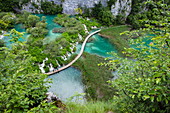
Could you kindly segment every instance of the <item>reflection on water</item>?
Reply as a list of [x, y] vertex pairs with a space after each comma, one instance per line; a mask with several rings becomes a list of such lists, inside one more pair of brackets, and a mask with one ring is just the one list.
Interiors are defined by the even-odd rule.
[[[84, 93], [84, 88], [82, 82], [81, 76], [81, 72], [78, 70], [74, 68], [71, 67], [67, 69], [56, 74], [50, 76], [47, 78], [51, 78], [53, 83], [50, 84], [51, 87], [50, 87], [48, 91], [51, 92], [55, 93], [60, 99], [66, 101], [67, 98], [69, 98], [77, 93]], [[84, 99], [82, 100], [83, 96], [79, 97], [79, 101], [84, 101]], [[74, 97], [73, 100], [74, 101], [78, 98]]]

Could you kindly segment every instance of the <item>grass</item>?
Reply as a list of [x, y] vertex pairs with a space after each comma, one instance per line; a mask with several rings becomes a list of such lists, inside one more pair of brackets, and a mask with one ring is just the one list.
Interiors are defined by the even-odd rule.
[[124, 48], [128, 48], [129, 46], [127, 40], [128, 38], [129, 37], [124, 35], [120, 36], [120, 33], [125, 31], [130, 30], [130, 27], [126, 25], [121, 25], [123, 26], [116, 26], [102, 29], [100, 33], [100, 35], [106, 38], [108, 38], [111, 43], [114, 44], [120, 55], [121, 54], [122, 56], [122, 50], [123, 52]]
[[83, 53], [82, 57], [73, 64], [74, 67], [82, 71], [82, 76], [83, 84], [84, 84], [86, 88], [85, 90], [86, 94], [86, 98], [89, 100], [106, 100], [111, 99], [114, 94], [114, 89], [109, 87], [108, 83], [106, 82], [109, 80], [112, 78], [113, 78], [113, 76], [111, 72], [108, 68], [109, 67], [102, 66], [98, 66], [99, 63], [104, 62], [105, 62], [104, 58], [96, 55], [94, 55], [87, 53]]
[[105, 102], [101, 101], [97, 101], [95, 102], [88, 102], [84, 104], [80, 104], [71, 102], [70, 103], [66, 103], [66, 109], [65, 113], [108, 113], [109, 111], [111, 112], [115, 111], [113, 110], [113, 106], [114, 106], [112, 102]]

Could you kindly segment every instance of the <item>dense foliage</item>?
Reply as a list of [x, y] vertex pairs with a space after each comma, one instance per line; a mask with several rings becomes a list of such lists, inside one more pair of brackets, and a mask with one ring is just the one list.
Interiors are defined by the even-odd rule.
[[[86, 94], [86, 98], [89, 100], [106, 100], [111, 99], [113, 94], [114, 94], [114, 89], [109, 87], [109, 84], [105, 81], [107, 81], [112, 78], [113, 75], [112, 74], [110, 70], [107, 70], [107, 67], [101, 66], [99, 67], [98, 65], [99, 63], [104, 61], [104, 58], [101, 57], [96, 55], [92, 55], [88, 53], [83, 53], [82, 58], [77, 61], [73, 66], [81, 70], [82, 70], [82, 79], [85, 86], [88, 86], [85, 89]], [[103, 71], [104, 70], [106, 71]]]
[[124, 51], [124, 48], [128, 48], [129, 46], [128, 41], [126, 41], [130, 38], [126, 35], [120, 35], [120, 33], [126, 31], [130, 30], [130, 26], [123, 25], [121, 26], [116, 26], [102, 29], [100, 33], [100, 35], [106, 38], [108, 38], [109, 41], [111, 41], [109, 42], [113, 44], [118, 52], [119, 55], [123, 55], [122, 51]]
[[[138, 1], [134, 1], [131, 13], [128, 17], [127, 22], [128, 23], [129, 23], [134, 27], [132, 28], [138, 29], [142, 27], [142, 28], [145, 27], [145, 24], [151, 24], [146, 20], [150, 19], [148, 20], [158, 21], [162, 19], [163, 17], [165, 23], [170, 21], [169, 19], [166, 19], [170, 14], [166, 12], [169, 10], [168, 0], [167, 3], [168, 4], [162, 4], [167, 2], [163, 0], [159, 0], [155, 2], [151, 0], [152, 1], [144, 2], [143, 2], [139, 0], [139, 3], [135, 3]], [[141, 20], [145, 20], [146, 21], [141, 21]], [[158, 15], [160, 16], [157, 16]]]
[[[163, 20], [170, 17], [159, 18], [162, 14], [156, 16], [160, 21], [147, 20], [148, 23], [144, 29], [138, 30], [131, 32], [125, 32], [131, 36], [142, 34], [144, 35], [136, 39], [130, 41], [134, 48], [128, 48], [124, 53], [130, 57], [131, 59], [126, 58], [122, 58], [115, 55], [115, 58], [105, 65], [109, 65], [111, 69], [116, 69], [117, 73], [118, 79], [111, 81], [113, 87], [118, 88], [118, 93], [117, 91], [118, 96], [115, 96], [114, 100], [116, 108], [119, 112], [136, 112], [141, 113], [143, 112], [148, 113], [152, 112], [167, 113], [170, 109], [169, 105], [170, 103], [170, 71], [169, 73], [170, 65], [170, 48], [170, 29], [169, 23], [165, 23], [168, 22]], [[167, 5], [162, 4], [163, 7]], [[145, 19], [140, 21], [147, 21]], [[169, 11], [163, 13], [169, 13]]]
[[53, 2], [55, 1], [49, 2], [51, 1], [44, 1], [46, 2], [41, 2], [41, 8], [44, 14], [58, 14], [62, 13], [63, 7], [62, 9], [62, 5], [58, 5]]
[[0, 95], [1, 93], [0, 100], [0, 112], [11, 112], [15, 113], [26, 112], [33, 108], [37, 107], [39, 104], [45, 100], [45, 93], [47, 92], [47, 88], [44, 83], [48, 83], [43, 80], [46, 78], [46, 75], [40, 73], [40, 71], [36, 70], [33, 65], [34, 61], [34, 57], [31, 56], [28, 51], [24, 51], [26, 46], [25, 44], [18, 41], [19, 37], [22, 37], [23, 34], [15, 31], [16, 30], [12, 30], [11, 33], [13, 36], [11, 40], [16, 40], [11, 49], [10, 49], [3, 47], [0, 48], [0, 69], [1, 67], [0, 74]]
[[31, 0], [0, 0], [0, 12], [15, 12], [15, 10], [13, 9], [20, 8], [20, 5], [18, 4], [22, 4], [21, 5], [30, 1]]
[[13, 25], [16, 24], [16, 15], [12, 13], [8, 12], [9, 13], [3, 12], [1, 12], [0, 15], [0, 30], [6, 30], [15, 26]]
[[[107, 63], [102, 64], [108, 66], [115, 71], [115, 78], [108, 82], [112, 85], [109, 87], [106, 81], [112, 78], [113, 76], [107, 67], [98, 67], [97, 64], [105, 59], [98, 56], [85, 53], [74, 65], [78, 69], [82, 70], [83, 82], [86, 86], [86, 91], [88, 100], [106, 100], [110, 99], [111, 103], [104, 102], [88, 103], [85, 105], [81, 105], [69, 104], [65, 112], [98, 112], [100, 113], [112, 111], [121, 112], [149, 113], [154, 112], [165, 113], [170, 111], [169, 103], [170, 105], [170, 53], [170, 24], [169, 0], [152, 0], [142, 3], [144, 0], [133, 0], [132, 12], [128, 19], [127, 23], [131, 23], [134, 28], [144, 28], [139, 30], [129, 32], [125, 32], [123, 36], [118, 35], [121, 31], [128, 30], [127, 26], [112, 27], [101, 30], [101, 34], [109, 39], [112, 43], [116, 45], [117, 49], [125, 54], [129, 58], [123, 58], [117, 55], [114, 55], [114, 60], [112, 59]], [[0, 0], [0, 31], [7, 31], [12, 28], [18, 23], [22, 25], [30, 35], [26, 43], [19, 42], [19, 39], [22, 38], [23, 33], [20, 33], [13, 29], [11, 31], [10, 37], [12, 42], [13, 42], [10, 49], [5, 47], [4, 42], [0, 39], [0, 95], [0, 112], [12, 112], [14, 113], [27, 112], [31, 113], [36, 112], [56, 112], [57, 108], [49, 103], [46, 103], [45, 98], [45, 93], [47, 92], [47, 88], [44, 84], [48, 82], [44, 81], [46, 75], [40, 73], [39, 65], [43, 62], [44, 59], [49, 58], [45, 63], [44, 71], [48, 73], [50, 65], [57, 68], [59, 64], [67, 64], [69, 61], [64, 61], [63, 57], [67, 57], [68, 53], [73, 53], [76, 49], [74, 44], [77, 42], [81, 42], [79, 35], [86, 36], [85, 28], [83, 24], [87, 25], [87, 30], [90, 31], [92, 26], [101, 26], [93, 20], [88, 20], [81, 17], [75, 17], [73, 18], [67, 15], [59, 15], [53, 20], [65, 28], [61, 29], [64, 33], [59, 37], [51, 41], [44, 37], [48, 34], [46, 19], [45, 17], [39, 17], [23, 11], [22, 15], [18, 15], [1, 11], [14, 11], [14, 8], [20, 8], [19, 4], [19, 0]], [[115, 17], [111, 14], [110, 9], [115, 0], [108, 0], [108, 7], [103, 7], [100, 3], [95, 5], [95, 7], [90, 9], [84, 8], [74, 9], [84, 17], [96, 18], [101, 24], [108, 26], [116, 24], [123, 24], [122, 15]], [[41, 6], [44, 13], [51, 14], [61, 13], [62, 9], [60, 5], [55, 5], [54, 2], [42, 2]], [[128, 47], [126, 39], [127, 35], [133, 38], [140, 37], [137, 39], [130, 40], [132, 48], [128, 48], [124, 49], [124, 47]], [[21, 4], [29, 2], [29, 0], [22, 0]], [[32, 4], [36, 8], [36, 4]], [[112, 96], [114, 96], [112, 101]]]
[[116, 24], [115, 23], [115, 18], [112, 14], [109, 8], [107, 7], [102, 6], [101, 2], [97, 3], [99, 4], [95, 4], [95, 5], [92, 9], [91, 7], [91, 12], [89, 9], [89, 12], [86, 8], [84, 13], [85, 17], [86, 15], [94, 18], [98, 20], [100, 24], [107, 26]]

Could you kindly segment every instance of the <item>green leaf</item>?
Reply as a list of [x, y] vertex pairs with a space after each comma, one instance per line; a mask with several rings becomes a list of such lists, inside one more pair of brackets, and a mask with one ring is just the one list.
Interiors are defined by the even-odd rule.
[[156, 78], [156, 84], [158, 84], [161, 80], [161, 78]]
[[151, 96], [151, 102], [154, 102], [154, 96]]
[[151, 97], [148, 95], [144, 95], [144, 97], [143, 95], [145, 101], [147, 99]]

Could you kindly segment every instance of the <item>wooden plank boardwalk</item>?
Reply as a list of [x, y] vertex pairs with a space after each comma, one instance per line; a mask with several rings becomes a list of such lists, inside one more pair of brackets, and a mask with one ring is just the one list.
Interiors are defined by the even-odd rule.
[[88, 35], [85, 39], [82, 45], [80, 52], [75, 58], [74, 60], [73, 60], [68, 64], [62, 67], [57, 70], [46, 73], [44, 74], [50, 75], [54, 74], [63, 70], [69, 67], [80, 58], [84, 51], [84, 49], [88, 39], [93, 35], [101, 31], [102, 30], [98, 30]]

